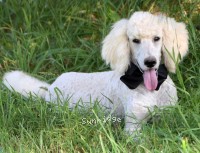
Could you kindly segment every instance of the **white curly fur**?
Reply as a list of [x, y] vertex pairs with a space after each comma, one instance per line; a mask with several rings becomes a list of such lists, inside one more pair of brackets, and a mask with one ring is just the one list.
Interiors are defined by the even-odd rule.
[[[89, 106], [93, 102], [97, 100], [110, 111], [115, 110], [116, 115], [125, 115], [125, 130], [130, 133], [131, 133], [140, 127], [139, 121], [145, 119], [151, 109], [155, 106], [161, 107], [175, 104], [177, 100], [177, 93], [176, 88], [170, 77], [163, 83], [158, 91], [148, 91], [142, 82], [136, 89], [131, 90], [124, 84], [120, 80], [120, 76], [124, 74], [131, 62], [135, 63], [144, 71], [149, 68], [144, 64], [144, 60], [149, 57], [155, 57], [156, 63], [153, 68], [157, 69], [163, 57], [164, 63], [170, 72], [176, 72], [176, 64], [180, 61], [179, 54], [183, 57], [186, 55], [188, 48], [188, 35], [184, 24], [176, 22], [174, 19], [161, 15], [156, 15], [146, 12], [136, 12], [128, 19], [123, 19], [115, 23], [112, 29], [103, 42], [102, 57], [111, 67], [114, 71], [94, 73], [77, 73], [75, 72], [65, 73], [60, 76], [50, 85], [34, 78], [20, 71], [14, 71], [6, 73], [3, 78], [3, 82], [9, 89], [21, 93], [24, 97], [29, 97], [30, 93], [35, 94], [43, 98], [47, 101], [56, 102], [59, 100], [63, 102], [68, 101], [69, 103], [69, 107], [72, 108], [78, 103], [85, 106]], [[138, 39], [141, 43], [134, 43], [132, 39]], [[161, 40], [154, 41], [155, 37], [159, 37]]]
[[[128, 19], [123, 19], [115, 23], [110, 33], [106, 37], [103, 42], [102, 54], [102, 58], [115, 70], [123, 74], [126, 69], [127, 69], [130, 62], [130, 57], [133, 61], [137, 60], [141, 68], [146, 69], [143, 64], [146, 57], [151, 55], [156, 57], [158, 62], [161, 55], [161, 50], [164, 57], [164, 62], [169, 71], [175, 73], [176, 69], [176, 64], [180, 61], [178, 58], [180, 53], [181, 57], [185, 56], [188, 50], [188, 33], [184, 23], [178, 23], [172, 18], [167, 17], [163, 15], [154, 15], [148, 12], [136, 12]], [[162, 39], [158, 42], [154, 44], [152, 41], [154, 36], [158, 36]], [[141, 40], [141, 45], [136, 45], [131, 41], [136, 38]], [[159, 63], [155, 66], [157, 67]]]

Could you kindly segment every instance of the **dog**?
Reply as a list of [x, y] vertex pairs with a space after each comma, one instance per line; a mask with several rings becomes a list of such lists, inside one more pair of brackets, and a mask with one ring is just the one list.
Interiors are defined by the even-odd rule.
[[58, 100], [62, 102], [68, 102], [70, 108], [74, 108], [78, 104], [87, 107], [93, 102], [97, 101], [109, 111], [113, 111], [113, 113], [120, 116], [124, 116], [125, 120], [125, 131], [128, 133], [132, 133], [140, 129], [142, 120], [145, 120], [151, 110], [153, 110], [154, 106], [161, 107], [175, 105], [178, 99], [176, 87], [167, 72], [175, 73], [177, 65], [188, 52], [188, 32], [184, 23], [174, 21], [174, 19], [161, 14], [154, 15], [148, 12], [139, 11], [132, 14], [132, 16], [128, 19], [121, 19], [114, 24], [111, 30], [102, 42], [102, 57], [106, 63], [110, 65], [112, 71], [89, 73], [84, 73], [70, 72], [64, 73], [60, 76], [51, 84], [46, 83], [35, 78], [21, 71], [15, 71], [7, 72], [3, 78], [3, 84], [12, 91], [16, 91], [26, 97], [33, 95], [43, 98], [46, 102], [57, 102]]

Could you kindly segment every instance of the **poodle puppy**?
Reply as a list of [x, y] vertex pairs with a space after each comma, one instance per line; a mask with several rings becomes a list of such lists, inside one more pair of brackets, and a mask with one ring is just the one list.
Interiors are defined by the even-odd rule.
[[103, 41], [102, 52], [102, 58], [111, 66], [112, 71], [92, 73], [87, 73], [67, 72], [58, 77], [51, 85], [32, 77], [21, 71], [14, 71], [6, 73], [3, 78], [3, 82], [8, 89], [19, 93], [26, 97], [30, 97], [30, 94], [36, 95], [44, 99], [48, 102], [69, 102], [69, 107], [72, 108], [78, 104], [87, 107], [93, 102], [98, 101], [108, 111], [112, 111], [117, 115], [125, 117], [125, 131], [131, 133], [139, 129], [140, 129], [140, 122], [145, 119], [154, 106], [160, 107], [174, 105], [177, 101], [177, 93], [176, 88], [172, 80], [167, 74], [170, 72], [176, 73], [176, 66], [186, 54], [188, 50], [188, 33], [185, 24], [177, 22], [172, 18], [167, 17], [161, 14], [157, 15], [142, 11], [140, 12], [136, 12], [128, 19], [122, 19], [114, 24], [111, 30]]

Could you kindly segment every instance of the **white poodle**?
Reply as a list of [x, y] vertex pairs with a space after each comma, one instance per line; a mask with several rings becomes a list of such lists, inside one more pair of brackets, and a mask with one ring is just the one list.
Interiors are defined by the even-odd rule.
[[62, 101], [63, 102], [69, 102], [69, 107], [72, 108], [77, 105], [89, 106], [93, 102], [97, 101], [110, 111], [114, 111], [117, 115], [125, 115], [125, 129], [129, 134], [140, 128], [140, 121], [144, 120], [151, 109], [155, 106], [161, 107], [165, 106], [174, 105], [177, 101], [177, 93], [176, 88], [173, 82], [167, 74], [167, 71], [172, 72], [176, 72], [176, 66], [186, 54], [188, 49], [188, 33], [184, 23], [178, 23], [173, 19], [160, 14], [156, 15], [146, 12], [136, 12], [128, 19], [123, 19], [115, 23], [112, 29], [103, 41], [102, 56], [106, 63], [110, 65], [113, 71], [90, 73], [81, 73], [73, 72], [65, 73], [58, 77], [51, 85], [32, 77], [21, 71], [14, 71], [6, 73], [3, 78], [3, 83], [11, 90], [19, 93], [26, 97], [29, 97], [31, 93], [43, 98], [45, 101], [52, 102]]

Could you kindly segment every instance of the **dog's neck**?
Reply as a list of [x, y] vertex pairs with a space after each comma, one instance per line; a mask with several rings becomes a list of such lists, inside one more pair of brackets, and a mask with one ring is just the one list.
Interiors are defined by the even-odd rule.
[[[138, 87], [141, 83], [145, 81], [144, 78], [145, 78], [143, 73], [145, 72], [141, 70], [136, 64], [132, 63], [131, 62], [126, 72], [125, 71], [125, 75], [121, 76], [120, 79], [129, 89], [134, 89]], [[167, 69], [164, 64], [161, 64], [158, 69], [157, 72], [157, 88], [156, 86], [150, 89], [148, 88], [146, 89], [153, 90], [159, 90], [161, 84], [167, 79], [168, 73]]]

